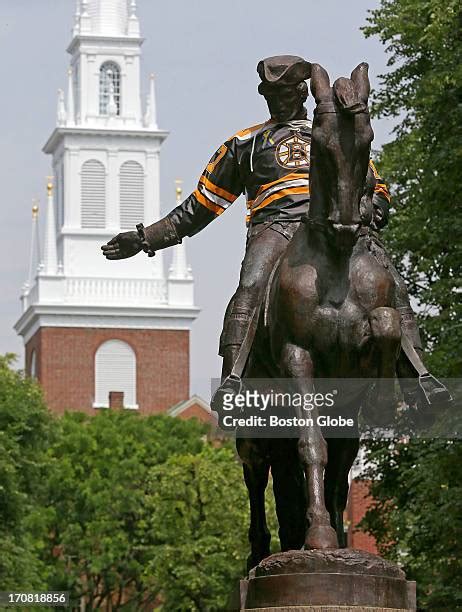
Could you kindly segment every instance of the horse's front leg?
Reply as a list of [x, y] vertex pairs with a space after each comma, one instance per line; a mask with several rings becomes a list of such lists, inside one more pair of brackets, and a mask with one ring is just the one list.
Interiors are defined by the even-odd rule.
[[399, 313], [392, 307], [378, 307], [371, 311], [369, 317], [373, 347], [368, 357], [369, 363], [375, 366], [377, 378], [372, 392], [365, 401], [363, 408], [363, 413], [372, 425], [381, 426], [388, 426], [392, 422], [396, 403], [394, 390], [395, 386], [394, 380], [396, 365], [400, 349], [401, 334]]
[[[305, 547], [313, 549], [339, 548], [335, 530], [331, 526], [329, 514], [326, 508], [324, 496], [324, 470], [327, 463], [327, 445], [317, 421], [318, 413], [315, 407], [307, 413], [300, 406], [297, 410], [297, 416], [305, 419], [310, 416], [313, 422], [312, 426], [301, 428], [298, 444], [299, 456], [306, 476], [307, 504], [306, 518], [308, 527], [305, 538]], [[313, 393], [313, 363], [309, 352], [293, 344], [287, 343], [284, 348], [282, 354], [282, 368], [290, 378], [294, 380], [296, 391], [302, 395]]]
[[250, 507], [249, 541], [251, 546], [251, 552], [247, 560], [247, 570], [249, 571], [270, 554], [270, 545], [271, 535], [266, 524], [265, 499], [265, 492], [269, 475], [269, 458], [265, 446], [266, 440], [260, 440], [237, 438], [236, 443], [237, 451], [243, 462], [244, 479], [248, 490]]

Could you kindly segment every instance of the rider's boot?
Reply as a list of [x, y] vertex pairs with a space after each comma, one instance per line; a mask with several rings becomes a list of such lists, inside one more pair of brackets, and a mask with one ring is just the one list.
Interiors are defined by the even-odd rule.
[[237, 360], [240, 356], [241, 348], [250, 326], [253, 311], [241, 308], [233, 308], [229, 316], [225, 318], [224, 327], [220, 344], [220, 353], [223, 358], [221, 384], [214, 393], [211, 400], [211, 408], [219, 414], [223, 414], [223, 404], [226, 394], [236, 395], [242, 391], [242, 382], [241, 378], [242, 372], [235, 372], [234, 370]]

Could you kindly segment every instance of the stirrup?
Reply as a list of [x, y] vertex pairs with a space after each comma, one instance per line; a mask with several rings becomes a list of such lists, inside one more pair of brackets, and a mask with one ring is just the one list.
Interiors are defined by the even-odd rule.
[[447, 388], [437, 379], [429, 373], [419, 375], [418, 383], [428, 405], [433, 405], [442, 402], [451, 402], [453, 398]]
[[241, 393], [243, 389], [243, 382], [240, 376], [234, 373], [232, 373], [226, 377], [223, 382], [220, 386], [220, 388], [227, 389], [231, 388], [233, 393], [233, 394], [237, 395]]
[[217, 412], [218, 414], [222, 414], [223, 410], [222, 406], [225, 393], [226, 394], [231, 394], [234, 396], [240, 394], [243, 389], [243, 383], [241, 377], [232, 373], [226, 377], [214, 393], [211, 399], [210, 405], [213, 411]]

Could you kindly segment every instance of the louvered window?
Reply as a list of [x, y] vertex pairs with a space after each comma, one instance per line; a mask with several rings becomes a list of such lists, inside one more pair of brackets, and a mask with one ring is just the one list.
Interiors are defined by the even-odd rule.
[[136, 399], [136, 357], [132, 348], [125, 342], [118, 340], [109, 340], [104, 343], [98, 348], [95, 358], [95, 407], [109, 407], [109, 393], [112, 391], [119, 392], [123, 392], [123, 404], [125, 408], [137, 408]]
[[83, 164], [81, 172], [81, 228], [105, 228], [105, 223], [106, 180], [104, 164], [96, 160], [89, 160]]
[[144, 171], [142, 166], [138, 163], [134, 161], [127, 161], [120, 167], [120, 224], [122, 229], [134, 229], [136, 224], [144, 221]]

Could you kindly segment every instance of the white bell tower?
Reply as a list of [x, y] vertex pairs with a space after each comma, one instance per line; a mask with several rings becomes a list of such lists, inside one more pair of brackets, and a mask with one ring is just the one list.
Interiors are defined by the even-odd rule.
[[54, 328], [69, 329], [179, 330], [188, 332], [198, 312], [193, 301], [193, 279], [185, 258], [184, 245], [180, 245], [183, 270], [165, 275], [162, 251], [151, 259], [142, 253], [127, 260], [109, 261], [103, 257], [100, 246], [121, 231], [135, 230], [136, 223], [150, 224], [160, 218], [159, 172], [161, 145], [169, 133], [158, 128], [156, 113], [155, 82], [153, 74], [146, 85], [147, 99], [143, 106], [141, 99], [140, 66], [142, 39], [135, 0], [77, 0], [71, 42], [67, 50], [71, 57], [66, 87], [58, 92], [57, 123], [43, 150], [52, 156], [53, 180], [49, 180], [46, 213], [44, 248], [35, 278], [25, 284], [22, 295], [23, 313], [15, 327], [26, 343], [26, 368], [29, 356], [27, 346], [39, 330]]

